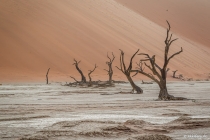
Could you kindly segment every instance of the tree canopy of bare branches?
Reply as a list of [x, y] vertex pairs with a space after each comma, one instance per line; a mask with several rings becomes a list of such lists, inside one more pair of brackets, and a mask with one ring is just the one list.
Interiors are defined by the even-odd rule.
[[120, 52], [121, 50], [120, 59], [120, 68], [116, 66], [121, 72], [122, 70], [122, 72], [126, 77], [130, 83], [133, 89], [132, 88], [132, 92], [134, 92], [134, 89], [137, 93], [138, 94], [144, 93], [143, 92], [143, 90], [134, 83], [132, 77], [131, 79], [132, 65], [132, 61], [135, 56], [139, 51], [138, 49], [133, 55], [130, 60], [130, 63], [127, 69], [124, 62], [124, 53], [121, 49]]
[[[159, 96], [159, 100], [181, 100], [186, 98], [177, 97], [175, 97], [173, 96], [168, 94], [167, 85], [166, 87], [167, 80], [166, 82], [167, 73], [169, 70], [167, 67], [170, 61], [174, 56], [178, 55], [183, 51], [182, 47], [181, 50], [175, 53], [170, 56], [168, 56], [169, 50], [172, 43], [178, 39], [179, 38], [173, 39], [172, 38], [173, 34], [170, 34], [170, 31], [171, 27], [168, 21], [167, 22], [168, 26], [167, 31], [165, 42], [165, 46], [164, 61], [163, 67], [161, 67], [157, 64], [155, 59], [155, 55], [151, 56], [149, 54], [143, 53], [139, 53], [138, 55], [146, 56], [145, 57], [145, 59], [141, 59], [138, 64], [138, 70], [131, 70], [131, 72], [141, 73], [142, 74], [148, 77], [154, 81], [159, 85], [160, 89]], [[146, 73], [144, 70], [143, 65], [151, 71], [151, 73]]]
[[107, 52], [107, 58], [110, 60], [105, 63], [108, 65], [109, 69], [108, 70], [104, 69], [104, 70], [108, 72], [109, 78], [109, 84], [113, 83], [112, 82], [112, 77], [113, 73], [112, 64], [115, 58], [114, 54], [113, 53], [112, 51], [112, 60], [109, 56]]

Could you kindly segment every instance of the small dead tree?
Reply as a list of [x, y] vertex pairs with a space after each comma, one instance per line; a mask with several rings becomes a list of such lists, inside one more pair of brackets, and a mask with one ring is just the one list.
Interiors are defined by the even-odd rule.
[[177, 78], [175, 75], [178, 70], [174, 70], [176, 71], [173, 71], [173, 78]]
[[[81, 77], [81, 83], [86, 83], [86, 78], [81, 70], [78, 66], [78, 65], [81, 61], [78, 62], [78, 61], [74, 59], [75, 64], [74, 62], [73, 65], [75, 65], [76, 68], [79, 73], [80, 73]], [[77, 81], [74, 77], [70, 77], [73, 78], [77, 83]]]
[[133, 55], [130, 60], [130, 63], [128, 68], [126, 68], [124, 61], [124, 53], [121, 49], [120, 52], [121, 50], [120, 59], [120, 68], [116, 66], [121, 72], [122, 70], [122, 72], [126, 77], [130, 83], [133, 89], [132, 90], [133, 94], [134, 93], [134, 89], [137, 93], [138, 94], [144, 93], [143, 92], [143, 90], [134, 83], [132, 79], [130, 73], [131, 75], [132, 67], [132, 61], [135, 56], [138, 52], [139, 50], [136, 51]]
[[[179, 97], [175, 97], [169, 94], [167, 88], [166, 83], [167, 83], [166, 79], [167, 75], [167, 71], [170, 69], [167, 69], [167, 67], [171, 59], [175, 56], [183, 52], [183, 51], [182, 47], [181, 50], [175, 53], [169, 57], [168, 58], [168, 54], [171, 44], [179, 38], [173, 39], [172, 38], [172, 34], [169, 33], [171, 28], [169, 22], [167, 21], [168, 26], [167, 33], [165, 41], [165, 49], [164, 60], [164, 64], [162, 68], [156, 64], [155, 57], [155, 55], [154, 54], [151, 58], [149, 55], [150, 54], [143, 53], [137, 54], [140, 55], [146, 56], [146, 59], [141, 59], [138, 65], [139, 67], [139, 68], [136, 72], [136, 70], [131, 71], [134, 72], [140, 73], [148, 77], [153, 80], [159, 85], [160, 89], [159, 96], [159, 100], [182, 100], [186, 98]], [[142, 67], [143, 67], [144, 64], [152, 73], [146, 73]], [[146, 62], [149, 62], [150, 64], [149, 66]]]
[[113, 73], [112, 64], [115, 58], [115, 57], [113, 53], [112, 51], [112, 60], [109, 56], [107, 52], [107, 55], [108, 59], [110, 60], [105, 63], [108, 65], [109, 69], [108, 70], [104, 69], [104, 70], [108, 72], [109, 78], [109, 84], [112, 84], [112, 77]]
[[90, 75], [93, 73], [98, 66], [95, 64], [95, 66], [93, 70], [89, 70], [88, 77], [89, 75], [89, 86], [92, 86], [92, 79]]
[[47, 70], [46, 77], [46, 84], [48, 84], [48, 75], [50, 68]]

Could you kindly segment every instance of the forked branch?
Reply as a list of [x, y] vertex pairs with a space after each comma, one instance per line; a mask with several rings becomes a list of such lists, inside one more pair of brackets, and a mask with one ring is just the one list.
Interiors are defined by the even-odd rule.
[[148, 68], [153, 72], [153, 70], [149, 65], [148, 66], [146, 62], [143, 63], [140, 59], [139, 63], [137, 63], [137, 67], [138, 65], [137, 70], [133, 70], [130, 72], [135, 72], [135, 75], [134, 73], [133, 77], [137, 75], [139, 73], [140, 73], [155, 81], [158, 85], [159, 83], [159, 81], [154, 77], [155, 76], [149, 73], [144, 72], [144, 68], [143, 67], [144, 65]]
[[[150, 61], [150, 64], [152, 60], [153, 62], [151, 63], [154, 63], [154, 66], [159, 69], [160, 73], [161, 72], [161, 68], [158, 64], [157, 66], [157, 63], [153, 61], [151, 57], [147, 54], [143, 53], [141, 53], [137, 55], [145, 55], [146, 57], [146, 59], [141, 59], [141, 61]], [[155, 57], [154, 55], [153, 58]]]
[[182, 52], [183, 52], [182, 46], [180, 51], [175, 53], [171, 56], [169, 57], [168, 62], [168, 64], [170, 60], [175, 56], [181, 53]]
[[[107, 56], [109, 59], [110, 60], [109, 63], [112, 63], [114, 61], [115, 57], [112, 51], [112, 60], [109, 56], [107, 52]], [[107, 61], [107, 63], [108, 63], [108, 62]]]

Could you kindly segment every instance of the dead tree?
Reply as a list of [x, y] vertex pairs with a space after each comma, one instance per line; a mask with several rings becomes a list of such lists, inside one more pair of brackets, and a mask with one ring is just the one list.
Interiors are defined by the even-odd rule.
[[46, 84], [48, 84], [48, 75], [50, 68], [47, 70], [46, 77]]
[[182, 80], [185, 80], [184, 76], [182, 75], [184, 74], [179, 74], [178, 78]]
[[133, 89], [132, 90], [133, 94], [134, 93], [134, 89], [137, 93], [138, 94], [144, 93], [143, 92], [143, 90], [134, 83], [131, 77], [132, 65], [132, 61], [135, 56], [138, 52], [139, 50], [136, 51], [135, 54], [134, 53], [130, 60], [130, 63], [128, 68], [126, 68], [124, 61], [124, 53], [121, 49], [120, 52], [121, 50], [120, 59], [120, 68], [116, 66], [121, 72], [122, 70], [122, 72], [126, 77], [130, 83]]
[[174, 70], [176, 71], [173, 71], [173, 78], [177, 78], [175, 75], [178, 70]]
[[88, 77], [89, 75], [89, 86], [92, 86], [92, 79], [90, 75], [92, 74], [92, 71], [93, 73], [98, 66], [95, 64], [95, 66], [93, 70], [89, 70]]
[[[179, 38], [173, 39], [172, 38], [172, 34], [169, 33], [171, 28], [169, 22], [167, 21], [168, 26], [167, 33], [165, 41], [165, 49], [164, 60], [164, 64], [162, 68], [159, 66], [157, 64], [155, 60], [155, 56], [154, 54], [151, 58], [149, 55], [150, 54], [142, 53], [141, 53], [137, 55], [142, 55], [147, 57], [145, 59], [141, 59], [138, 65], [139, 67], [140, 68], [136, 71], [134, 70], [131, 72], [135, 72], [140, 73], [148, 77], [153, 80], [159, 85], [160, 89], [159, 96], [159, 100], [182, 100], [186, 98], [179, 97], [175, 97], [169, 94], [167, 88], [166, 83], [167, 83], [166, 79], [167, 75], [167, 71], [168, 71], [167, 67], [171, 59], [175, 56], [183, 52], [183, 51], [182, 47], [181, 50], [175, 53], [169, 57], [168, 58], [168, 54], [171, 44]], [[143, 68], [143, 64], [144, 65], [153, 73], [146, 73]], [[146, 62], [149, 62], [150, 64], [149, 66]]]
[[112, 60], [109, 56], [107, 52], [107, 55], [108, 59], [110, 60], [105, 63], [108, 65], [109, 69], [108, 70], [104, 69], [104, 70], [108, 72], [109, 78], [109, 84], [112, 84], [112, 77], [113, 73], [112, 64], [115, 58], [114, 54], [113, 53], [112, 51], [112, 57], [113, 55]]
[[[80, 73], [81, 77], [81, 83], [86, 83], [86, 78], [81, 70], [78, 66], [78, 64], [82, 61], [79, 61], [79, 62], [74, 59], [75, 63], [72, 64], [75, 65], [76, 68], [79, 73]], [[74, 78], [73, 78], [74, 80], [76, 79]], [[71, 76], [71, 78], [72, 78], [72, 77]]]

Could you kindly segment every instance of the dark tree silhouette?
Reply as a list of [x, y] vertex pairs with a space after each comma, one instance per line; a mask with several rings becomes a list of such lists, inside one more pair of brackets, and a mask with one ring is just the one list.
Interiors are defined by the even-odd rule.
[[122, 72], [127, 78], [131, 85], [133, 89], [132, 88], [132, 92], [134, 92], [134, 89], [137, 93], [138, 94], [144, 93], [143, 92], [143, 90], [134, 83], [132, 79], [130, 73], [131, 75], [132, 67], [132, 61], [135, 56], [138, 52], [139, 50], [136, 51], [135, 54], [134, 53], [130, 60], [130, 63], [128, 68], [126, 68], [124, 61], [124, 53], [121, 49], [120, 52], [121, 50], [120, 59], [120, 68], [116, 66], [121, 72], [122, 70]]
[[92, 79], [90, 75], [93, 73], [98, 66], [95, 64], [95, 66], [93, 70], [89, 70], [88, 77], [89, 75], [89, 86], [92, 86]]
[[[150, 58], [149, 54], [143, 53], [138, 54], [138, 55], [142, 55], [146, 57], [145, 59], [141, 59], [138, 65], [139, 69], [137, 70], [133, 70], [130, 72], [137, 72], [134, 76], [138, 73], [140, 73], [148, 77], [153, 80], [159, 85], [160, 89], [159, 96], [159, 100], [183, 100], [186, 98], [179, 97], [175, 97], [169, 94], [167, 88], [166, 84], [167, 82], [166, 78], [167, 76], [167, 71], [169, 70], [167, 67], [171, 59], [175, 56], [183, 52], [183, 51], [182, 47], [181, 50], [168, 57], [168, 54], [171, 44], [179, 38], [173, 39], [172, 38], [172, 34], [169, 33], [171, 28], [169, 22], [167, 21], [168, 26], [166, 39], [165, 40], [165, 49], [164, 60], [164, 64], [162, 68], [156, 64], [155, 58], [155, 54], [151, 57]], [[146, 73], [144, 70], [143, 65], [144, 65], [153, 73]], [[146, 62], [149, 62], [150, 64], [149, 66]]]
[[48, 75], [50, 68], [47, 70], [46, 77], [46, 84], [48, 84]]
[[177, 78], [175, 75], [178, 70], [174, 70], [176, 71], [173, 71], [173, 78]]
[[[78, 61], [74, 59], [75, 64], [74, 62], [73, 65], [75, 65], [76, 68], [79, 73], [80, 73], [81, 77], [81, 83], [86, 83], [86, 78], [81, 70], [78, 66], [78, 65], [81, 61], [78, 62]], [[77, 83], [77, 81], [74, 77], [70, 77], [73, 78]]]
[[92, 86], [92, 79], [90, 75], [93, 73], [98, 66], [97, 67], [95, 63], [95, 66], [93, 70], [89, 70], [88, 76], [89, 78], [89, 86]]
[[107, 52], [107, 58], [110, 60], [105, 63], [108, 65], [109, 69], [108, 70], [104, 69], [104, 70], [108, 72], [109, 78], [109, 84], [112, 84], [112, 77], [113, 73], [112, 64], [115, 58], [114, 54], [113, 53], [112, 51], [112, 60], [109, 56]]

